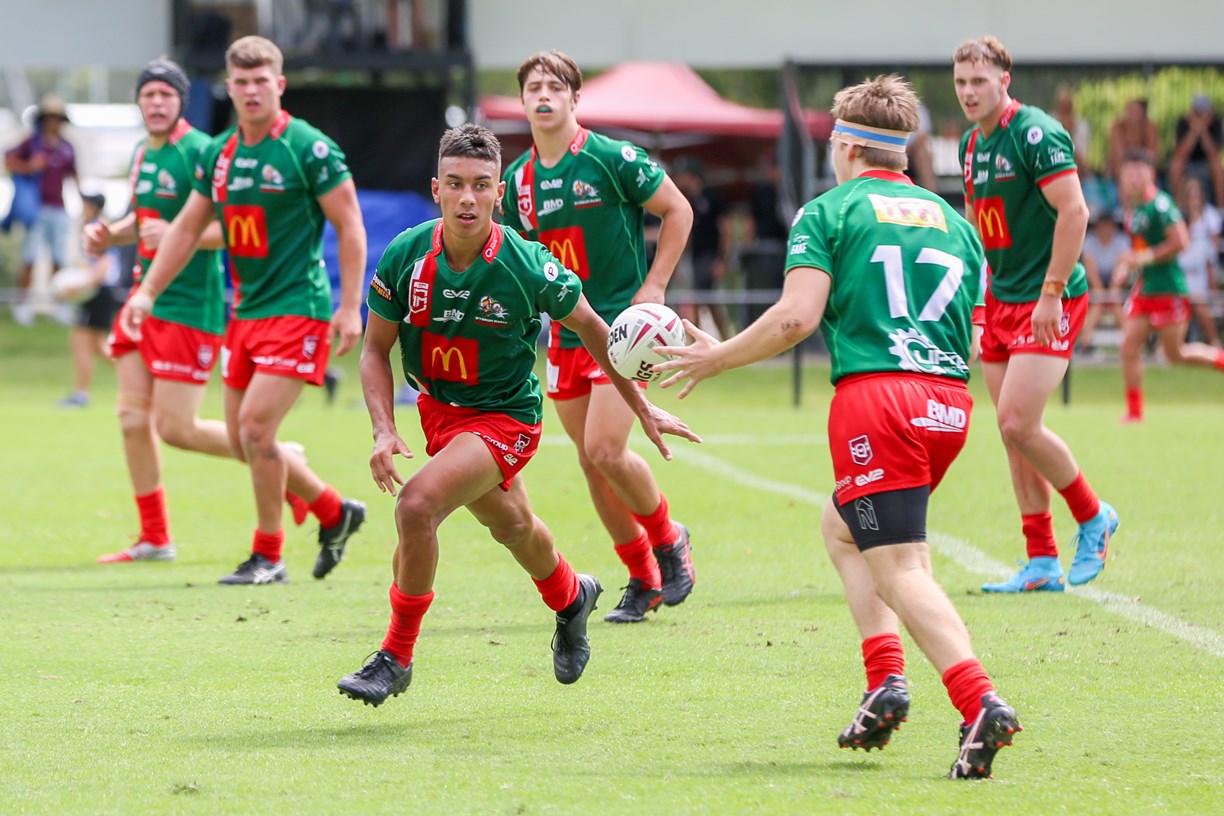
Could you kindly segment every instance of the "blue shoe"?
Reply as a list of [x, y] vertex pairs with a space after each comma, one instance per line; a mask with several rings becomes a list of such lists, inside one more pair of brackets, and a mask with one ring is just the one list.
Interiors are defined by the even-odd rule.
[[1111, 538], [1119, 526], [1119, 518], [1113, 507], [1102, 500], [1097, 516], [1085, 523], [1080, 525], [1074, 541], [1077, 545], [1076, 554], [1068, 574], [1068, 582], [1074, 586], [1086, 584], [1099, 575], [1105, 565]]
[[1033, 557], [1026, 565], [1023, 561], [1017, 561], [1022, 567], [1014, 577], [1002, 582], [983, 584], [981, 590], [989, 593], [1015, 593], [1041, 591], [1060, 592], [1065, 590], [1064, 574], [1057, 558], [1050, 556]]
[[75, 409], [88, 407], [90, 403], [90, 399], [88, 394], [78, 391], [74, 391], [69, 395], [57, 401], [57, 407], [61, 409]]

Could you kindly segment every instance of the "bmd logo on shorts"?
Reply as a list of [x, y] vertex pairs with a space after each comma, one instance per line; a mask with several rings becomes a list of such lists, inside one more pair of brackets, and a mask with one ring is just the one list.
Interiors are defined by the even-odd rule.
[[927, 405], [927, 416], [911, 418], [910, 422], [914, 426], [937, 432], [959, 432], [965, 429], [968, 422], [968, 415], [963, 409], [949, 406], [928, 398]]
[[852, 460], [857, 465], [864, 466], [870, 463], [873, 458], [873, 451], [869, 440], [868, 435], [864, 434], [849, 440], [849, 448]]

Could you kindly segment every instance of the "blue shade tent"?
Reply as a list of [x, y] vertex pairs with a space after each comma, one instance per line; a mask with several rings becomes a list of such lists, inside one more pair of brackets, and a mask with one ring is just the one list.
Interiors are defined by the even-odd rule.
[[[439, 211], [430, 198], [415, 193], [366, 190], [358, 189], [358, 198], [367, 233], [368, 251], [364, 283], [367, 287], [388, 244], [401, 232], [440, 215]], [[337, 250], [337, 236], [329, 222], [325, 227], [323, 239], [324, 260], [327, 267], [334, 295], [338, 299], [339, 285], [339, 264]], [[364, 292], [363, 288], [362, 313], [365, 318]]]

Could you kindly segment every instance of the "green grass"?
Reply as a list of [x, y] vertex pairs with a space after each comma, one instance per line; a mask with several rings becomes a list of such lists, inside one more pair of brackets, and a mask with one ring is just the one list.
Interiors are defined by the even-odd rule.
[[[310, 390], [288, 420], [282, 436], [302, 441], [323, 477], [371, 506], [370, 518], [342, 565], [325, 583], [312, 581], [313, 529], [290, 529], [286, 553], [293, 584], [259, 588], [218, 587], [214, 582], [245, 556], [254, 519], [246, 473], [237, 465], [167, 450], [165, 476], [180, 559], [175, 563], [97, 567], [95, 555], [124, 547], [137, 528], [114, 416], [114, 375], [102, 371], [91, 410], [61, 413], [50, 407], [69, 381], [63, 329], [19, 330], [0, 318], [0, 407], [7, 544], [0, 552], [0, 811], [7, 813], [608, 813], [1101, 814], [1208, 813], [1224, 810], [1224, 764], [1213, 729], [1224, 715], [1220, 655], [1111, 611], [1087, 596], [986, 597], [977, 591], [982, 577], [937, 551], [935, 570], [970, 626], [980, 656], [1027, 729], [997, 760], [995, 782], [963, 784], [942, 779], [955, 754], [957, 720], [936, 674], [906, 638], [914, 702], [910, 721], [883, 754], [839, 752], [834, 738], [854, 711], [863, 685], [857, 639], [818, 535], [819, 500], [831, 483], [824, 433], [828, 372], [809, 368], [803, 408], [790, 407], [788, 365], [762, 366], [706, 383], [682, 404], [655, 388], [650, 393], [709, 439], [696, 451], [677, 441], [675, 462], [651, 461], [678, 517], [693, 529], [699, 584], [690, 601], [634, 627], [593, 623], [593, 659], [581, 683], [564, 688], [551, 677], [551, 616], [513, 560], [461, 511], [444, 525], [436, 601], [425, 621], [412, 689], [376, 710], [337, 695], [334, 683], [376, 647], [384, 633], [394, 534], [391, 499], [376, 493], [368, 473], [369, 430], [352, 366], [335, 407]], [[1109, 569], [1092, 586], [1221, 636], [1224, 608], [1219, 532], [1224, 523], [1224, 379], [1203, 371], [1150, 371], [1147, 424], [1120, 428], [1121, 388], [1116, 368], [1076, 369], [1073, 406], [1052, 405], [1046, 420], [1070, 442], [1094, 486], [1119, 508], [1122, 520]], [[932, 503], [931, 529], [1007, 563], [1023, 551], [1003, 454], [981, 384], [970, 443]], [[615, 604], [624, 575], [590, 508], [574, 458], [550, 415], [541, 452], [525, 473], [534, 502], [572, 564], [603, 578], [603, 611]], [[422, 450], [415, 413], [399, 419], [410, 446]], [[1074, 531], [1064, 506], [1055, 501], [1055, 521], [1062, 542]], [[204, 412], [218, 416], [220, 388], [213, 386]]]

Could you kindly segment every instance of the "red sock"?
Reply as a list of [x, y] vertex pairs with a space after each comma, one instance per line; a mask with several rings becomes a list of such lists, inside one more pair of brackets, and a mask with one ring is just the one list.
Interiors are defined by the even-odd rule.
[[273, 563], [280, 561], [284, 542], [284, 533], [283, 529], [273, 534], [265, 533], [257, 529], [254, 534], [252, 552], [263, 556]]
[[[1142, 388], [1127, 388], [1125, 391], [1127, 406], [1127, 416], [1131, 418], [1141, 418], [1143, 415], [1143, 393]], [[1220, 357], [1217, 356], [1216, 366], [1220, 368]]]
[[1065, 499], [1073, 516], [1078, 523], [1082, 524], [1094, 518], [1100, 511], [1100, 503], [1098, 497], [1089, 485], [1081, 470], [1071, 484], [1058, 491]]
[[647, 516], [632, 515], [635, 519], [645, 530], [652, 547], [660, 547], [673, 544], [677, 539], [677, 533], [670, 519], [668, 503], [664, 495], [660, 494], [660, 502], [656, 510]]
[[141, 525], [140, 540], [160, 547], [168, 544], [170, 540], [168, 530], [168, 515], [165, 497], [164, 488], [160, 487], [154, 491], [143, 495], [135, 496]]
[[660, 569], [649, 542], [645, 533], [627, 544], [615, 545], [614, 549], [618, 556], [628, 569], [630, 577], [639, 579], [645, 589], [660, 589], [662, 585]]
[[942, 679], [953, 704], [961, 714], [964, 722], [970, 723], [975, 720], [981, 709], [981, 696], [994, 691], [994, 687], [977, 658], [970, 658], [954, 665], [944, 672]]
[[300, 526], [306, 521], [310, 510], [309, 504], [301, 497], [289, 491], [285, 491], [285, 499], [291, 509], [293, 518], [295, 525]]
[[1058, 557], [1058, 548], [1056, 539], [1053, 532], [1052, 515], [1049, 511], [1043, 513], [1022, 515], [1022, 530], [1026, 540], [1026, 551], [1029, 559], [1045, 556]]
[[867, 689], [872, 690], [882, 684], [889, 675], [904, 675], [904, 654], [899, 635], [894, 633], [885, 633], [864, 639], [862, 643], [862, 650], [867, 679]]
[[415, 644], [419, 636], [422, 620], [434, 598], [433, 590], [423, 595], [413, 596], [405, 594], [393, 583], [390, 588], [389, 593], [392, 610], [387, 633], [381, 648], [395, 657], [402, 666], [406, 667], [412, 662]]
[[576, 574], [562, 555], [558, 552], [558, 565], [552, 574], [542, 581], [533, 579], [546, 605], [555, 612], [562, 611], [572, 604], [579, 594], [579, 582]]
[[1224, 371], [1224, 350], [1220, 350], [1216, 352], [1216, 357], [1213, 364], [1215, 368], [1219, 370]]
[[333, 487], [327, 486], [315, 501], [309, 503], [309, 509], [318, 519], [323, 528], [333, 527], [340, 522], [342, 515], [341, 497]]

